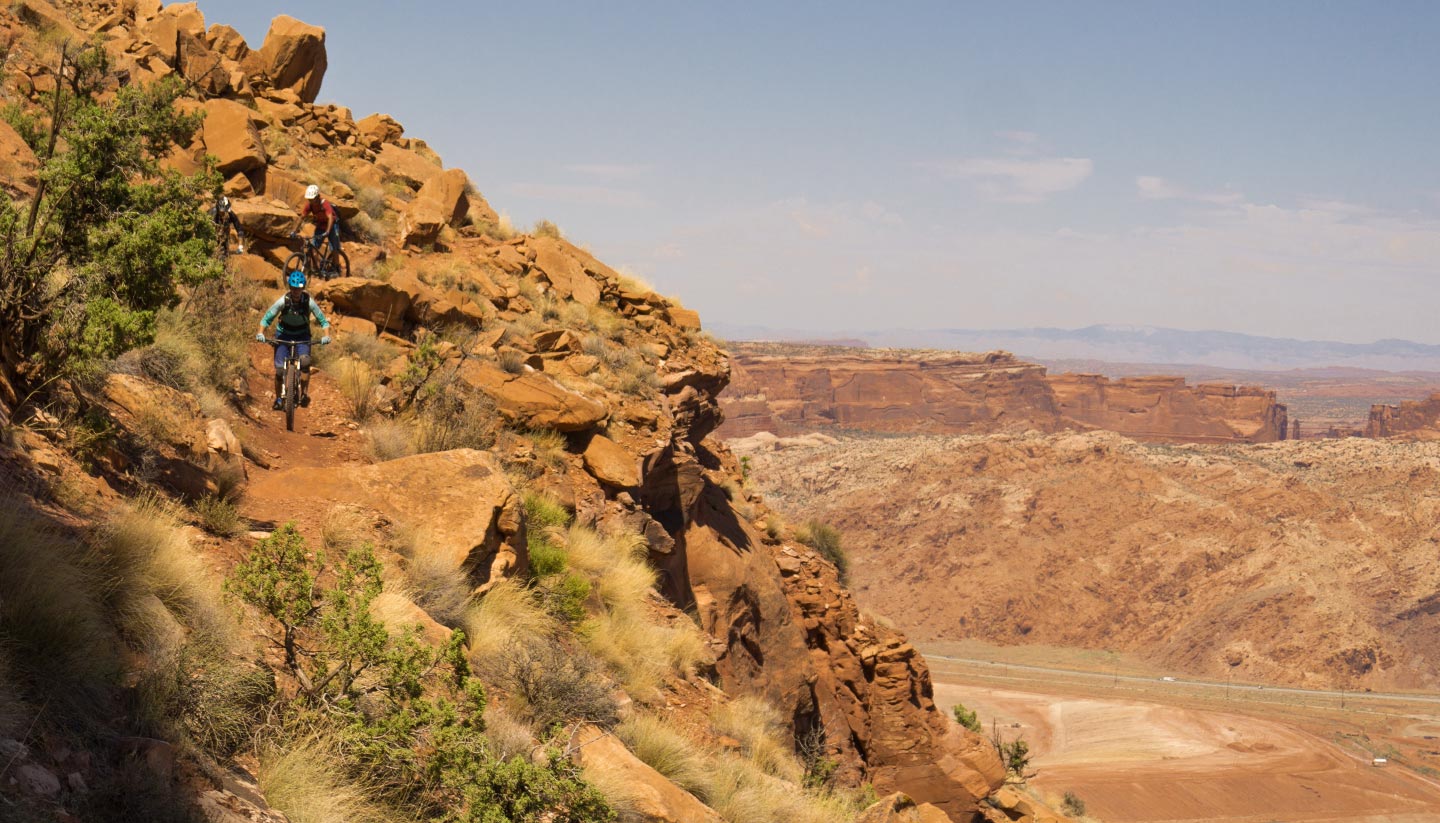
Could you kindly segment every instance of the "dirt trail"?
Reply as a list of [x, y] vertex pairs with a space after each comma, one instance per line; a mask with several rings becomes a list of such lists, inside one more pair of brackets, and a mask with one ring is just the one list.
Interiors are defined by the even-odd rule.
[[1039, 771], [1031, 784], [1050, 794], [1073, 792], [1087, 803], [1087, 812], [1108, 823], [1199, 823], [1206, 820], [1234, 823], [1349, 821], [1356, 823], [1435, 823], [1440, 820], [1440, 787], [1402, 768], [1378, 768], [1322, 739], [1280, 722], [1142, 702], [1057, 696], [941, 682], [937, 676], [936, 699], [946, 709], [958, 701], [977, 712], [989, 732], [993, 718], [1007, 739], [1021, 734], [1032, 747], [1032, 767]]
[[285, 429], [283, 412], [272, 411], [273, 385], [272, 348], [258, 344], [251, 345], [251, 368], [247, 379], [252, 400], [248, 408], [250, 419], [243, 435], [248, 446], [258, 449], [271, 463], [269, 470], [252, 468], [250, 483], [240, 507], [242, 515], [249, 519], [254, 529], [266, 531], [293, 519], [305, 533], [320, 522], [332, 504], [343, 502], [329, 497], [323, 485], [296, 488], [290, 480], [293, 469], [331, 467], [364, 462], [364, 434], [347, 418], [337, 384], [323, 370], [313, 370], [310, 388], [311, 406], [297, 410], [294, 432]]

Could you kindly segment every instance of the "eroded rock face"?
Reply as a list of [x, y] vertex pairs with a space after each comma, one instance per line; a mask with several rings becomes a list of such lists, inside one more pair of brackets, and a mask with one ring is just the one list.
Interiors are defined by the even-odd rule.
[[1021, 361], [1004, 351], [979, 354], [766, 344], [733, 344], [735, 378], [723, 399], [727, 422], [721, 436], [737, 439], [765, 431], [784, 436], [834, 429], [920, 434], [963, 434], [1034, 430], [1043, 431], [1103, 429], [1144, 440], [1168, 442], [1269, 442], [1286, 439], [1288, 423], [1286, 407], [1276, 402], [1275, 392], [1259, 388], [1214, 384], [1187, 385], [1183, 378], [1159, 376], [1111, 380], [1099, 375], [1074, 374], [1048, 375], [1044, 367]]
[[218, 170], [225, 175], [264, 169], [268, 160], [257, 125], [255, 112], [237, 101], [222, 99], [212, 99], [204, 103], [205, 120], [202, 133], [206, 152], [216, 157]]
[[313, 103], [318, 95], [328, 63], [325, 46], [325, 32], [323, 28], [307, 24], [286, 15], [280, 15], [274, 19], [260, 50], [249, 57], [254, 68], [268, 78], [272, 88], [293, 90], [305, 103]]
[[897, 792], [882, 799], [867, 809], [856, 819], [854, 823], [950, 823], [951, 818], [941, 810], [929, 804], [919, 803], [902, 793]]
[[531, 371], [519, 374], [512, 374], [487, 361], [467, 360], [456, 375], [463, 383], [488, 395], [503, 414], [520, 424], [535, 429], [549, 429], [561, 432], [583, 431], [591, 428], [606, 418], [608, 412], [603, 404], [564, 387], [543, 373]]
[[1404, 434], [1440, 434], [1440, 394], [1436, 393], [1421, 401], [1404, 401], [1398, 405], [1376, 404], [1371, 407], [1364, 436], [1373, 438], [1386, 437]]

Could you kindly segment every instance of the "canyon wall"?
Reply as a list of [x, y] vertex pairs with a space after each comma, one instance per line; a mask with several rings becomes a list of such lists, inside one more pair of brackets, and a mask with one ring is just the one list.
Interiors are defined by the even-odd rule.
[[1274, 391], [1220, 384], [1189, 385], [1180, 377], [1137, 377], [1112, 380], [1098, 375], [1076, 374], [1048, 375], [1044, 367], [1023, 361], [1006, 352], [970, 353], [731, 343], [733, 381], [721, 399], [726, 418], [720, 436], [739, 439], [764, 430], [782, 436], [825, 430], [895, 433], [957, 434], [1031, 430], [1102, 429], [1145, 440], [1196, 442], [1268, 442], [1286, 439], [1288, 421], [1285, 405], [1277, 403]]
[[1440, 419], [1440, 391], [1421, 401], [1404, 401], [1397, 405], [1381, 404], [1372, 405], [1365, 433], [1366, 437], [1376, 438], [1429, 430], [1434, 432]]

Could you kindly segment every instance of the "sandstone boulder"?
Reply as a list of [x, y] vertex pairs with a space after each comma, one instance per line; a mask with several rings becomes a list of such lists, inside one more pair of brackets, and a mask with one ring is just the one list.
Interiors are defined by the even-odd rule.
[[227, 260], [227, 266], [236, 274], [243, 279], [256, 284], [264, 288], [281, 288], [281, 272], [280, 267], [255, 254], [231, 255]]
[[668, 311], [670, 322], [678, 328], [697, 331], [701, 330], [701, 322], [698, 312], [673, 305]]
[[902, 793], [894, 793], [880, 800], [861, 813], [854, 823], [950, 823], [951, 818], [937, 807], [924, 803], [918, 803]]
[[159, 15], [163, 6], [163, 0], [121, 0], [120, 9], [122, 15], [137, 23], [144, 23]]
[[284, 242], [297, 221], [297, 213], [279, 202], [264, 198], [253, 198], [245, 200], [232, 199], [232, 210], [248, 235], [275, 242]]
[[234, 61], [242, 61], [250, 54], [250, 49], [243, 36], [236, 30], [228, 25], [220, 24], [213, 24], [206, 34], [206, 41], [211, 50], [224, 57]]
[[418, 197], [407, 206], [402, 217], [400, 227], [400, 237], [402, 245], [423, 246], [435, 243], [448, 222], [443, 206], [435, 200], [423, 197]]
[[392, 143], [399, 139], [404, 133], [403, 126], [389, 115], [376, 113], [369, 116], [357, 122], [357, 127], [361, 134], [376, 143]]
[[321, 512], [337, 500], [379, 512], [396, 523], [407, 524], [423, 530], [428, 553], [448, 568], [464, 570], [477, 587], [500, 577], [523, 572], [527, 567], [520, 499], [494, 454], [469, 448], [414, 456], [372, 465], [347, 465], [293, 469], [270, 473], [256, 481], [252, 498], [258, 505], [274, 505], [276, 510], [263, 512], [280, 522], [293, 517], [294, 510], [310, 507]]
[[432, 200], [439, 205], [445, 223], [458, 227], [470, 210], [469, 192], [471, 188], [470, 180], [462, 169], [448, 169], [434, 176], [422, 186], [417, 196], [417, 200]]
[[406, 328], [408, 315], [414, 295], [392, 283], [356, 277], [340, 278], [322, 283], [313, 290], [317, 299], [324, 298], [332, 302], [336, 311], [355, 317], [369, 319], [378, 326], [393, 331], [402, 331]]
[[416, 152], [388, 143], [382, 146], [376, 157], [375, 165], [388, 176], [397, 180], [412, 189], [418, 190], [427, 182], [442, 171], [440, 166]]
[[304, 103], [315, 103], [328, 65], [325, 43], [325, 32], [323, 28], [307, 24], [286, 15], [280, 15], [274, 19], [260, 50], [252, 54], [250, 65], [268, 79], [272, 88], [293, 90]]
[[231, 71], [222, 57], [211, 50], [204, 39], [187, 32], [180, 32], [178, 36], [177, 61], [177, 71], [206, 96], [220, 95], [229, 91], [231, 86]]
[[574, 748], [576, 761], [582, 768], [587, 780], [603, 785], [620, 787], [637, 819], [646, 823], [722, 823], [722, 818], [717, 813], [635, 756], [615, 736], [588, 725], [579, 731]]
[[118, 373], [108, 375], [100, 390], [101, 407], [124, 436], [130, 455], [119, 453], [109, 456], [113, 470], [125, 470], [131, 457], [138, 457], [153, 466], [157, 483], [189, 499], [197, 499], [221, 491], [222, 486], [244, 481], [245, 466], [232, 432], [215, 431], [216, 450], [211, 448], [212, 435], [198, 421], [202, 419], [198, 405], [191, 396], [133, 375]]
[[506, 372], [493, 363], [470, 359], [463, 363], [457, 376], [463, 383], [490, 396], [504, 416], [529, 428], [571, 432], [590, 429], [605, 419], [608, 412], [603, 404], [565, 388], [543, 373], [527, 372], [518, 375]]
[[8, 123], [0, 120], [0, 184], [13, 196], [27, 197], [34, 193], [38, 180], [39, 161], [32, 149]]
[[586, 470], [602, 483], [608, 486], [620, 488], [632, 488], [639, 485], [638, 461], [633, 455], [605, 436], [598, 434], [592, 437], [583, 454], [583, 460]]
[[226, 99], [211, 99], [204, 103], [205, 118], [202, 134], [206, 152], [216, 157], [219, 171], [226, 175], [262, 169], [266, 166], [267, 156], [259, 131], [256, 113], [239, 102]]
[[573, 299], [585, 305], [598, 305], [601, 293], [599, 286], [586, 272], [580, 261], [572, 251], [574, 247], [562, 239], [543, 237], [530, 238], [529, 244], [535, 253], [534, 265], [552, 285], [559, 296]]

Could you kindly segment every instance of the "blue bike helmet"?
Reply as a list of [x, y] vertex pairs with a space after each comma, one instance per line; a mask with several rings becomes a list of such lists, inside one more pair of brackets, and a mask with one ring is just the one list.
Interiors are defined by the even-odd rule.
[[294, 288], [304, 288], [307, 282], [305, 274], [298, 270], [294, 270], [288, 275], [287, 282], [289, 287]]

